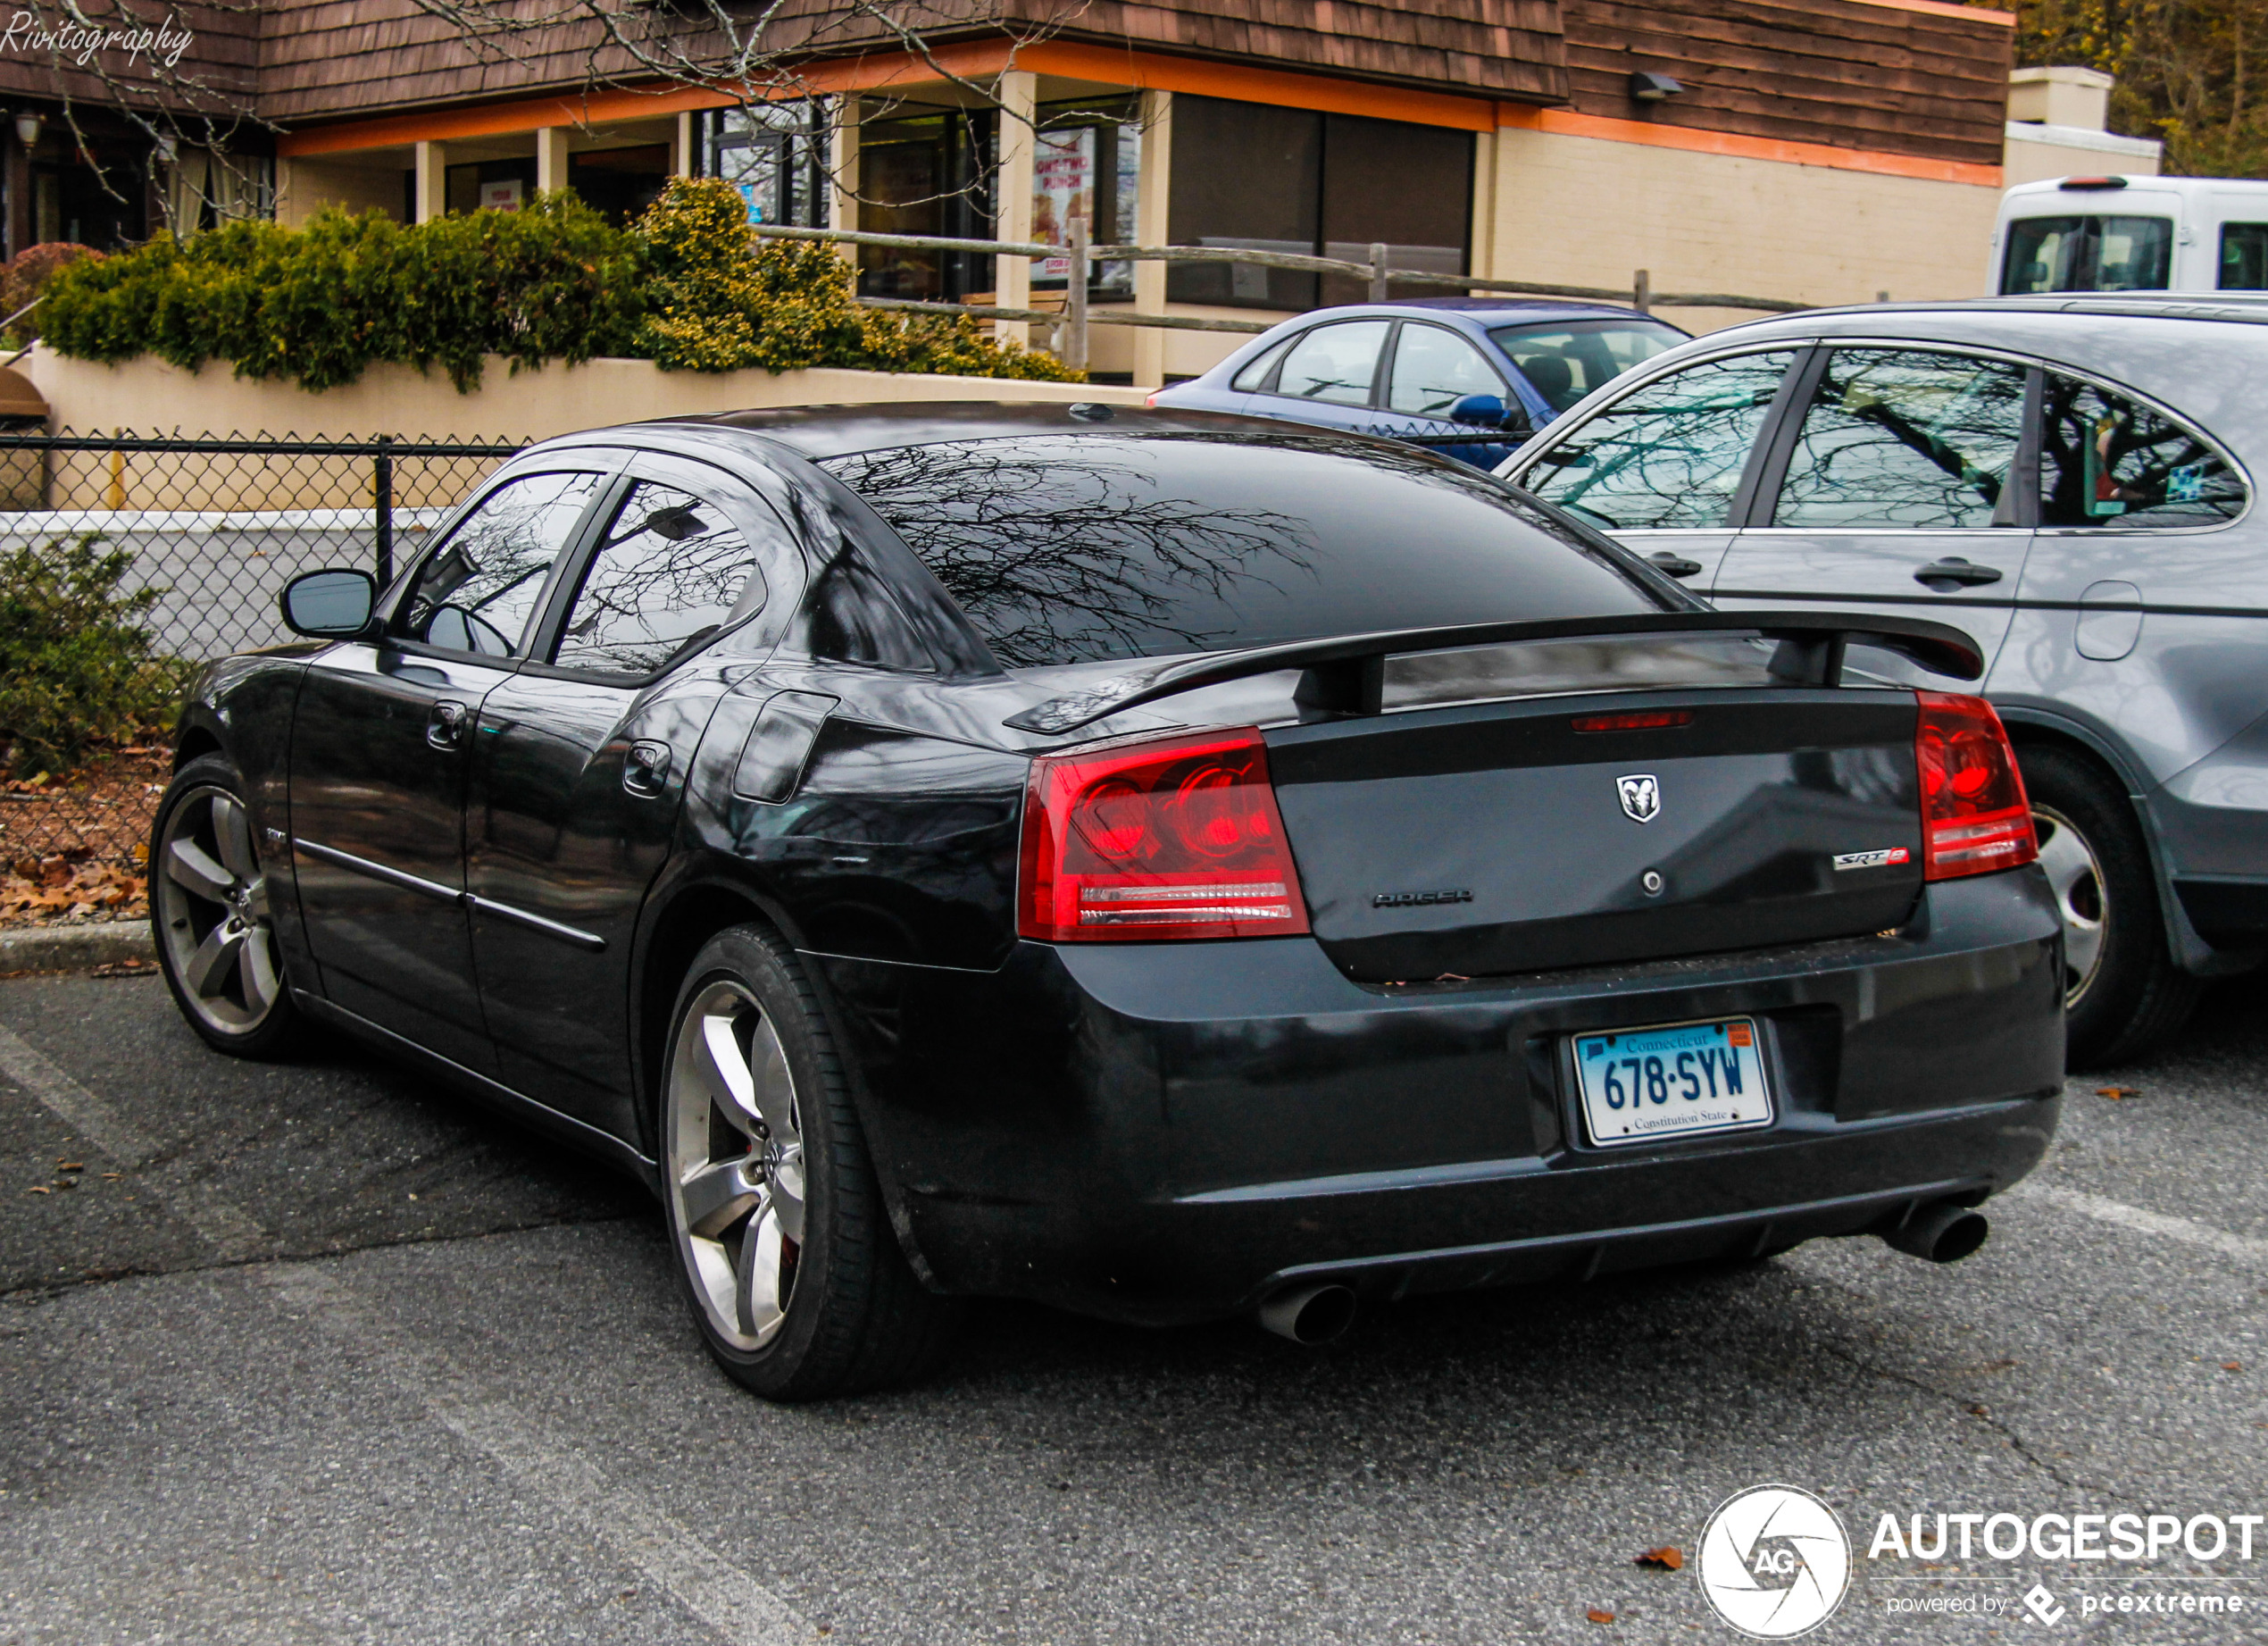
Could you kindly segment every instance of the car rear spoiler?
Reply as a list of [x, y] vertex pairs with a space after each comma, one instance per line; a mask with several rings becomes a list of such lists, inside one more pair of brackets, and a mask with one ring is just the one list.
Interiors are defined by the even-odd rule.
[[1155, 663], [1005, 717], [1009, 727], [1046, 736], [1071, 732], [1132, 706], [1228, 681], [1291, 669], [1304, 671], [1296, 700], [1305, 707], [1365, 715], [1382, 713], [1385, 658], [1393, 655], [1517, 642], [1630, 635], [1748, 634], [1780, 642], [1768, 667], [1773, 680], [1792, 686], [1830, 687], [1839, 685], [1847, 648], [1854, 642], [1893, 651], [1929, 672], [1966, 681], [1980, 677], [1985, 662], [1972, 639], [1959, 629], [1923, 619], [1806, 613], [1706, 611], [1455, 625], [1289, 642]]

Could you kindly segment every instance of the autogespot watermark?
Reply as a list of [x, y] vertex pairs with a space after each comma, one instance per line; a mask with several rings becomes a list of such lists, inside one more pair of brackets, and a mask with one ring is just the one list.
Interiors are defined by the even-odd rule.
[[[2268, 1613], [2268, 1592], [2237, 1586], [2268, 1580], [2214, 1571], [2151, 1569], [2175, 1563], [2195, 1567], [2250, 1563], [2268, 1551], [2268, 1515], [2105, 1512], [1881, 1514], [1862, 1562], [1836, 1510], [1803, 1488], [1773, 1484], [1751, 1487], [1720, 1504], [1703, 1530], [1695, 1572], [1705, 1599], [1722, 1621], [1750, 1638], [1781, 1641], [1807, 1633], [1836, 1614], [1856, 1576], [1900, 1587], [1880, 1599], [1893, 1617], [2016, 1621], [2047, 1629], [2104, 1617], [2238, 1618], [2247, 1633]], [[2028, 1563], [2021, 1572], [1996, 1572], [1990, 1563]], [[1963, 1569], [1981, 1559], [1984, 1571]]]
[[49, 27], [28, 12], [19, 11], [11, 16], [4, 30], [0, 30], [0, 51], [19, 54], [37, 54], [86, 67], [100, 54], [121, 54], [129, 63], [145, 55], [170, 69], [175, 67], [195, 39], [192, 32], [162, 25], [154, 29], [102, 27], [72, 24], [59, 28]]

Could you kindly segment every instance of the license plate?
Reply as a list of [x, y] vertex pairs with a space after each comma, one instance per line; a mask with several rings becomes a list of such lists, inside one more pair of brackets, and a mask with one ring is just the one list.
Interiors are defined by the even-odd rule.
[[1772, 1111], [1753, 1019], [1731, 1019], [1574, 1037], [1573, 1054], [1588, 1132], [1594, 1144], [1606, 1146], [1770, 1124]]

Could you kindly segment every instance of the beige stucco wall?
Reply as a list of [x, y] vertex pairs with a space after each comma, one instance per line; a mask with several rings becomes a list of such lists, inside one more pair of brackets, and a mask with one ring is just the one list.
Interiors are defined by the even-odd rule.
[[375, 364], [354, 385], [313, 393], [287, 382], [239, 380], [224, 362], [191, 373], [149, 356], [115, 366], [64, 358], [37, 347], [29, 359], [29, 372], [51, 407], [53, 426], [87, 431], [122, 429], [143, 434], [293, 434], [304, 438], [369, 438], [381, 433], [411, 438], [538, 439], [594, 427], [676, 414], [808, 405], [896, 401], [996, 400], [1065, 404], [1083, 400], [1138, 405], [1138, 391], [1106, 386], [821, 369], [778, 374], [759, 371], [717, 374], [662, 372], [650, 362], [612, 358], [512, 373], [507, 361], [491, 356], [480, 389], [461, 396], [439, 370], [425, 375], [404, 364]]
[[2010, 121], [2006, 127], [2004, 171], [2007, 187], [2068, 176], [2095, 173], [2135, 176], [2158, 176], [2164, 150], [2159, 141], [2115, 136], [2097, 130]]
[[286, 158], [278, 162], [276, 220], [287, 227], [299, 227], [327, 205], [338, 205], [355, 214], [374, 208], [398, 221], [403, 214], [404, 194], [400, 170]]
[[[1728, 292], [1820, 305], [1873, 301], [1880, 291], [1911, 299], [1977, 296], [2000, 192], [1995, 188], [1689, 151], [1508, 127], [1496, 133], [1496, 203], [1488, 261], [1496, 277], [1627, 289], [1637, 269], [1648, 270], [1655, 291]], [[1740, 311], [1669, 308], [1663, 316], [1700, 332], [1758, 317]]]

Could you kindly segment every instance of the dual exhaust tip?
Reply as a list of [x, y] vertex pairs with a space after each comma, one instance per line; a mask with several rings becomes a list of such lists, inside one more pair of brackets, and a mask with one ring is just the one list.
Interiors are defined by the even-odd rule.
[[[1277, 1335], [1305, 1346], [1320, 1346], [1342, 1337], [1353, 1324], [1357, 1309], [1357, 1296], [1351, 1287], [1338, 1282], [1322, 1282], [1288, 1288], [1273, 1295], [1257, 1309], [1257, 1324]], [[1949, 1264], [1971, 1256], [1985, 1243], [1989, 1232], [1989, 1222], [1980, 1212], [1948, 1200], [1920, 1207], [1890, 1229], [1880, 1231], [1880, 1236], [1893, 1249], [1934, 1263]]]

